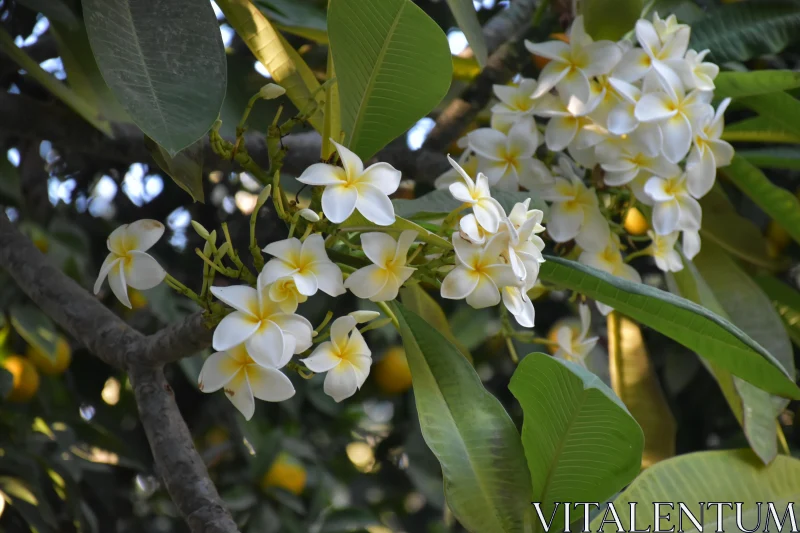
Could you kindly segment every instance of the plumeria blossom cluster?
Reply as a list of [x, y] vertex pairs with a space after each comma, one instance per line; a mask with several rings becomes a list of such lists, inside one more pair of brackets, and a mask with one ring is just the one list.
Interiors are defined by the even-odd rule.
[[[512, 86], [496, 86], [490, 127], [474, 130], [460, 141], [466, 152], [459, 158], [465, 169], [485, 174], [488, 186], [515, 191], [522, 186], [550, 203], [547, 225], [549, 235], [555, 243], [575, 242], [578, 261], [632, 281], [641, 281], [638, 273], [625, 262], [626, 236], [619, 226], [608, 222], [634, 206], [649, 215], [651, 230], [647, 234], [652, 243], [635, 255], [652, 255], [659, 269], [674, 272], [684, 267], [679, 248], [688, 260], [700, 252], [701, 200], [714, 186], [717, 168], [730, 164], [734, 149], [721, 138], [729, 98], [712, 107], [718, 66], [705, 60], [709, 52], [689, 49], [691, 27], [678, 22], [674, 15], [662, 20], [656, 13], [651, 20], [639, 19], [631, 36], [618, 42], [593, 40], [585, 31], [582, 16], [575, 19], [568, 33], [568, 42], [525, 43], [531, 53], [548, 61], [537, 80], [522, 77]], [[435, 182], [438, 188], [448, 188], [458, 177], [450, 170]], [[537, 158], [537, 153], [551, 163], [550, 168]]]

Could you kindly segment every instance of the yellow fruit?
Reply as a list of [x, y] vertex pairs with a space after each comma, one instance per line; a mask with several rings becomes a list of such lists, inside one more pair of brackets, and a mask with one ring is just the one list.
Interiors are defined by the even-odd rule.
[[268, 471], [261, 480], [261, 488], [264, 490], [274, 487], [280, 488], [299, 496], [303, 491], [305, 487], [307, 479], [307, 473], [304, 467], [297, 461], [287, 454], [281, 452], [275, 460]]
[[[540, 56], [534, 54], [533, 59], [534, 63], [539, 70], [542, 70], [550, 61], [550, 59]], [[564, 33], [554, 33], [549, 36], [553, 39], [559, 40], [566, 43], [569, 43], [569, 37]]]
[[67, 340], [63, 337], [58, 337], [56, 344], [56, 349], [55, 360], [51, 359], [48, 355], [40, 351], [35, 346], [29, 345], [27, 349], [26, 355], [41, 373], [48, 375], [57, 375], [62, 373], [69, 367], [71, 360], [71, 349]]
[[141, 309], [147, 306], [148, 301], [145, 295], [141, 292], [137, 290], [133, 289], [129, 289], [129, 300], [133, 309], [136, 310]]
[[28, 402], [36, 393], [39, 387], [40, 382], [40, 378], [35, 366], [27, 359], [21, 356], [13, 355], [5, 359], [2, 364], [5, 369], [13, 375], [13, 387], [11, 392], [8, 397], [9, 401], [21, 403]]
[[636, 236], [645, 234], [649, 228], [649, 224], [643, 214], [636, 208], [632, 207], [626, 213], [624, 221], [624, 229], [630, 234]]
[[389, 348], [382, 359], [376, 363], [373, 371], [377, 384], [381, 391], [387, 394], [400, 394], [406, 391], [411, 387], [412, 379], [405, 352], [401, 346], [395, 346]]
[[42, 253], [46, 253], [49, 249], [49, 240], [45, 237], [40, 235], [33, 239], [33, 243]]
[[[568, 317], [557, 320], [548, 332], [547, 339], [554, 343], [557, 342], [558, 331], [565, 326], [571, 328], [573, 332], [573, 337], [579, 336], [581, 331], [581, 324], [580, 320], [574, 317]], [[547, 346], [548, 351], [552, 354], [556, 353], [558, 349], [557, 344], [552, 344]]]

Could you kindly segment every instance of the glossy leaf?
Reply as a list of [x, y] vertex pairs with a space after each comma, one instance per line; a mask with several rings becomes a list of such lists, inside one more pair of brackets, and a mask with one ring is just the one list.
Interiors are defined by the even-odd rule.
[[[227, 21], [244, 41], [253, 54], [269, 72], [274, 81], [282, 86], [286, 91], [286, 95], [299, 111], [306, 110], [313, 104], [315, 97], [317, 104], [321, 104], [324, 94], [320, 93], [314, 94], [320, 86], [307, 64], [294, 49], [276, 30], [265, 16], [248, 0], [220, 0], [217, 4], [225, 15]], [[322, 118], [322, 107], [320, 106], [309, 120], [313, 127], [321, 132], [323, 127]]]
[[746, 72], [734, 71], [720, 72], [714, 81], [715, 86], [714, 93], [715, 98], [723, 98], [730, 97], [734, 99], [771, 93], [788, 90], [800, 87], [800, 73], [789, 70], [760, 70]]
[[[340, 95], [338, 82], [332, 82], [326, 88], [324, 114], [324, 122], [322, 134], [321, 160], [328, 160], [333, 154], [335, 150], [332, 140], [339, 142], [342, 134], [341, 113]], [[328, 79], [335, 79], [335, 67], [332, 54], [329, 48], [327, 62], [327, 71]]]
[[800, 347], [800, 292], [788, 285], [771, 276], [761, 275], [754, 278], [755, 281], [772, 301], [781, 317], [785, 325], [787, 332], [794, 344]]
[[731, 142], [791, 143], [789, 144], [800, 144], [800, 134], [767, 117], [754, 117], [737, 122], [726, 126], [721, 139]]
[[690, 301], [641, 283], [634, 283], [581, 264], [558, 257], [546, 256], [546, 262], [541, 265], [540, 278], [544, 281], [578, 292], [612, 307], [640, 323], [650, 327], [675, 340], [710, 361], [757, 386], [772, 393], [792, 398], [800, 398], [800, 390], [773, 356], [730, 322], [708, 310]]
[[608, 314], [608, 333], [609, 371], [612, 388], [640, 426], [644, 435], [644, 449], [642, 455], [642, 467], [645, 468], [675, 455], [675, 446], [676, 424], [650, 360], [640, 328], [632, 321], [615, 312]]
[[484, 39], [482, 27], [478, 19], [476, 10], [473, 0], [446, 0], [455, 19], [458, 26], [464, 34], [476, 59], [482, 68], [486, 65], [488, 58], [488, 53]]
[[785, 92], [775, 92], [775, 93], [746, 97], [738, 99], [738, 102], [757, 112], [760, 116], [768, 119], [778, 126], [783, 128], [790, 133], [796, 135], [800, 134], [800, 101]]
[[339, 82], [343, 130], [347, 146], [365, 160], [405, 131], [434, 108], [448, 92], [452, 74], [452, 62], [447, 38], [438, 25], [410, 0], [337, 0], [332, 2], [328, 14], [328, 30]]
[[136, 0], [83, 0], [86, 27], [91, 47], [103, 77], [131, 118], [143, 131], [173, 156], [203, 136], [217, 119], [223, 102], [226, 85], [226, 65], [224, 49], [216, 18], [210, 4], [202, 0], [172, 0], [168, 2], [143, 2]]
[[436, 329], [400, 303], [392, 302], [392, 307], [400, 324], [400, 330], [412, 375], [415, 400], [424, 439], [441, 464], [444, 480], [444, 490], [449, 508], [464, 527], [474, 533], [522, 533], [525, 514], [529, 507], [531, 491], [530, 478], [520, 437], [514, 424], [499, 401], [484, 388], [478, 375], [461, 353]]
[[[670, 515], [670, 519], [663, 519], [659, 528], [663, 531], [684, 527], [688, 530], [692, 525], [684, 514], [682, 527], [679, 523], [682, 514], [678, 512], [678, 503], [682, 501], [696, 518], [700, 519], [700, 502], [742, 502], [743, 524], [750, 528], [756, 522], [757, 502], [764, 502], [761, 511], [762, 525], [768, 514], [766, 502], [773, 502], [781, 517], [786, 510], [788, 502], [797, 502], [800, 495], [800, 460], [787, 456], [778, 456], [773, 463], [767, 466], [761, 465], [750, 450], [726, 450], [697, 452], [676, 457], [658, 464], [641, 474], [613, 503], [621, 521], [627, 527], [631, 524], [630, 503], [636, 502], [636, 525], [642, 528], [653, 523], [653, 503], [658, 502], [672, 503], [674, 510], [662, 506], [662, 512]], [[717, 531], [715, 507], [709, 507], [704, 514], [704, 520], [700, 520], [704, 531]], [[722, 506], [724, 521], [719, 530], [732, 531], [737, 529], [735, 523], [737, 513]], [[596, 531], [604, 515], [601, 511], [591, 524], [591, 531]]]
[[264, 11], [271, 23], [284, 32], [296, 35], [324, 44], [328, 43], [326, 16], [325, 10], [310, 2], [301, 2], [290, 0], [255, 0], [255, 4]]
[[780, 52], [800, 36], [800, 3], [782, 0], [761, 0], [757, 2], [743, 2], [724, 4], [707, 11], [705, 17], [693, 23], [690, 46], [698, 51], [706, 49], [711, 49], [710, 59], [718, 64], [730, 61], [744, 61], [767, 54], [774, 54]]
[[738, 150], [737, 154], [756, 166], [762, 168], [772, 168], [779, 169], [800, 170], [800, 149], [793, 147], [770, 147], [770, 148], [747, 150]]
[[27, 343], [54, 360], [56, 356], [56, 344], [58, 337], [54, 326], [51, 320], [44, 314], [36, 308], [30, 305], [19, 305], [11, 308], [9, 315], [10, 321], [15, 330]]
[[462, 354], [472, 364], [472, 357], [469, 351], [455, 336], [452, 331], [446, 315], [435, 299], [418, 284], [415, 284], [401, 289], [400, 293], [401, 301], [406, 308], [423, 318], [429, 324], [446, 337]]
[[145, 137], [145, 145], [150, 151], [151, 155], [160, 168], [172, 178], [176, 184], [189, 194], [195, 201], [204, 202], [203, 178], [203, 161], [204, 141], [200, 140], [172, 156], [163, 148], [148, 137]]
[[800, 200], [790, 192], [773, 184], [759, 169], [740, 156], [734, 156], [731, 165], [721, 170], [730, 180], [736, 186], [789, 233], [796, 242], [800, 243]]
[[533, 488], [532, 502], [540, 502], [544, 517], [551, 517], [555, 502], [596, 502], [604, 501], [631, 481], [640, 470], [644, 437], [641, 429], [618, 397], [595, 375], [579, 365], [540, 353], [533, 353], [522, 359], [511, 380], [509, 388], [520, 403], [524, 415], [523, 420], [522, 439]]
[[581, 5], [581, 11], [584, 17], [586, 32], [596, 40], [604, 39], [616, 41], [620, 39], [626, 34], [634, 29], [636, 21], [640, 18], [644, 5], [643, 0], [582, 0]]

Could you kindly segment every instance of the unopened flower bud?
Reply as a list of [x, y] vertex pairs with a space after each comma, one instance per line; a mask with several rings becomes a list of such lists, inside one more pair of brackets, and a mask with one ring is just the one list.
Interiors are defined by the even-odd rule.
[[194, 229], [200, 237], [206, 240], [210, 237], [209, 232], [198, 222], [192, 219], [191, 224]]
[[261, 88], [259, 93], [261, 98], [264, 99], [269, 100], [277, 98], [281, 96], [286, 92], [284, 88], [274, 83], [269, 83]]
[[304, 208], [299, 211], [298, 214], [301, 217], [310, 222], [319, 222], [320, 218], [317, 213], [310, 209]]
[[261, 190], [258, 196], [255, 210], [258, 211], [266, 203], [269, 198], [271, 193], [272, 186], [273, 185], [269, 184]]
[[379, 317], [381, 313], [374, 311], [360, 311], [355, 311], [348, 314], [355, 319], [357, 323], [365, 323], [375, 319]]

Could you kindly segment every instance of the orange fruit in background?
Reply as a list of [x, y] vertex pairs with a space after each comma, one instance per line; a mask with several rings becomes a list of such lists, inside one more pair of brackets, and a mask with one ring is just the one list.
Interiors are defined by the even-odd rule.
[[30, 401], [35, 395], [38, 390], [40, 383], [40, 378], [35, 366], [27, 359], [18, 355], [13, 355], [8, 357], [3, 361], [2, 365], [13, 377], [13, 387], [11, 392], [7, 400], [18, 403], [24, 403]]
[[[550, 61], [550, 59], [540, 56], [533, 54], [533, 59], [535, 66], [536, 64], [537, 69], [542, 70]], [[554, 33], [549, 36], [553, 39], [559, 40], [566, 43], [569, 43], [569, 37], [564, 33]]]
[[627, 211], [623, 224], [624, 229], [630, 234], [635, 236], [644, 235], [650, 227], [647, 220], [641, 212], [637, 208], [633, 207]]
[[307, 473], [304, 467], [297, 460], [285, 453], [280, 453], [272, 464], [270, 468], [260, 481], [261, 489], [266, 490], [272, 487], [280, 488], [299, 496], [304, 491], [307, 480]]
[[41, 373], [48, 375], [56, 375], [61, 374], [70, 366], [72, 352], [68, 341], [63, 337], [59, 336], [56, 342], [56, 349], [55, 360], [31, 345], [27, 346], [26, 355]]
[[412, 384], [412, 378], [405, 352], [402, 346], [394, 346], [387, 349], [383, 357], [375, 365], [373, 370], [374, 378], [380, 390], [387, 394], [400, 394], [408, 390]]

